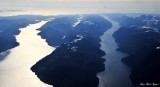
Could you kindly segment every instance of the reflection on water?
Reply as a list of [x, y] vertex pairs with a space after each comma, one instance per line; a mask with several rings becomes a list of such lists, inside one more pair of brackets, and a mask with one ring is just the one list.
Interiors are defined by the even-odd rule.
[[1, 52], [0, 55], [0, 61], [3, 61], [7, 56], [8, 54], [9, 56], [10, 51], [4, 51], [6, 52]]
[[129, 77], [130, 71], [128, 67], [121, 62], [121, 58], [125, 57], [126, 56], [128, 55], [121, 52], [115, 50], [118, 48], [118, 47], [112, 35], [113, 35], [114, 32], [120, 28], [120, 27], [119, 23], [113, 20], [106, 16], [102, 15], [103, 18], [104, 16], [104, 18], [112, 23], [112, 27], [101, 36], [100, 39], [102, 40], [101, 44], [101, 48], [100, 49], [104, 51], [105, 51], [106, 55], [103, 57], [106, 59], [105, 66], [105, 71], [98, 74], [97, 76], [99, 77], [100, 81], [99, 86], [97, 87], [133, 87], [133, 86], [130, 81]]
[[21, 33], [15, 37], [20, 44], [19, 46], [10, 50], [10, 54], [6, 53], [7, 54], [6, 59], [0, 62], [0, 87], [53, 87], [46, 84], [45, 84], [38, 79], [34, 73], [30, 70], [31, 66], [35, 64], [38, 61], [47, 55], [49, 55], [54, 49], [54, 48], [49, 46], [45, 41], [44, 39], [41, 39], [41, 37], [37, 35], [40, 32], [35, 29], [37, 29], [44, 25], [48, 21], [43, 21], [35, 24], [31, 24], [25, 28], [21, 28]]

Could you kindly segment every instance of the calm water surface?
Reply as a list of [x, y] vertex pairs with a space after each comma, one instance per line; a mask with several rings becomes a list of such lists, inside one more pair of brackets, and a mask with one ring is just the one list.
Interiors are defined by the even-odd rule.
[[[21, 44], [20, 45], [10, 50], [8, 55], [6, 55], [8, 51], [7, 52], [3, 52], [3, 54], [6, 58], [2, 61], [0, 61], [0, 87], [52, 87], [52, 86], [45, 84], [39, 80], [35, 74], [30, 70], [31, 66], [47, 55], [49, 55], [55, 48], [52, 47], [48, 45], [46, 41], [39, 36], [37, 34], [40, 32], [35, 29], [37, 29], [44, 25], [48, 21], [41, 21], [41, 22], [33, 24], [31, 24], [24, 28], [20, 28], [21, 32], [20, 34], [16, 36], [17, 41]], [[3, 57], [2, 55], [1, 57]]]
[[104, 15], [101, 16], [103, 17], [107, 20], [112, 23], [112, 27], [104, 33], [105, 34], [100, 37], [101, 41], [102, 40], [101, 44], [101, 48], [100, 49], [104, 51], [105, 51], [106, 55], [102, 58], [105, 58], [106, 59], [105, 64], [105, 71], [98, 74], [97, 76], [99, 77], [100, 81], [99, 86], [97, 87], [133, 87], [129, 78], [130, 70], [126, 65], [121, 62], [121, 59], [126, 56], [127, 56], [127, 54], [120, 52], [116, 50], [118, 47], [116, 42], [115, 41], [115, 40], [112, 35], [114, 35], [112, 34], [120, 28], [120, 27], [119, 23], [115, 21]]

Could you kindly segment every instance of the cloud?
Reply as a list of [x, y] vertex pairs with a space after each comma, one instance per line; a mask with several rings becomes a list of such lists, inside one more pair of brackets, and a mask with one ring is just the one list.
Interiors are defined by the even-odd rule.
[[158, 0], [0, 0], [0, 10], [5, 9], [10, 10], [14, 9], [12, 10], [32, 9], [51, 9], [60, 8], [79, 9], [83, 8], [96, 9], [113, 9], [145, 9], [143, 10], [150, 9], [160, 9], [159, 2], [160, 4], [160, 1]]

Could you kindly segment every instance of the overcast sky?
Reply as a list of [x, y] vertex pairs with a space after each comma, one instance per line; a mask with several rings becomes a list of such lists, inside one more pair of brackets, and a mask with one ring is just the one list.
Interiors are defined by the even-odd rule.
[[17, 10], [32, 9], [51, 9], [60, 8], [75, 9], [79, 8], [96, 9], [94, 8], [101, 9], [119, 9], [142, 9], [146, 10], [149, 9], [153, 9], [157, 11], [159, 11], [160, 9], [160, 0], [0, 0], [0, 10]]

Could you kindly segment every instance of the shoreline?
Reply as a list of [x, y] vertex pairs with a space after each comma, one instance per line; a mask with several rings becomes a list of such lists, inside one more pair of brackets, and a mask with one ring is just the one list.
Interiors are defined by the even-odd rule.
[[[45, 41], [45, 40], [40, 38], [40, 36], [37, 37], [37, 33], [40, 31], [35, 30], [45, 24], [45, 23], [43, 20], [42, 22], [31, 24], [24, 28], [20, 28], [20, 32], [21, 31], [19, 35], [16, 35], [17, 43], [18, 41], [20, 45], [10, 50], [10, 54], [8, 56], [7, 54], [6, 60], [2, 61], [0, 64], [1, 77], [0, 82], [1, 82], [0, 86], [5, 87], [41, 87], [45, 87], [49, 85], [45, 84], [39, 80], [35, 74], [30, 70], [30, 67], [34, 64], [40, 59], [45, 56], [49, 54], [48, 53], [52, 52], [54, 49], [49, 47]], [[42, 41], [41, 43], [37, 43], [37, 42]]]
[[119, 29], [120, 27], [119, 23], [110, 18], [106, 16], [103, 16], [104, 18], [112, 23], [112, 27], [105, 32], [104, 35], [101, 36], [101, 41], [102, 39], [101, 46], [101, 50], [105, 51], [106, 55], [102, 58], [105, 58], [106, 59], [105, 64], [105, 71], [100, 73], [99, 73], [98, 77], [100, 78], [100, 82], [99, 87], [108, 87], [106, 86], [113, 87], [131, 87], [133, 86], [130, 81], [129, 77], [130, 69], [127, 69], [130, 67], [128, 67], [124, 64], [123, 63], [122, 61], [121, 63], [121, 59], [126, 56], [127, 56], [127, 54], [117, 51], [118, 45], [117, 47], [117, 43], [116, 43], [114, 38], [113, 37], [113, 33]]

